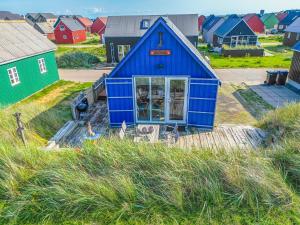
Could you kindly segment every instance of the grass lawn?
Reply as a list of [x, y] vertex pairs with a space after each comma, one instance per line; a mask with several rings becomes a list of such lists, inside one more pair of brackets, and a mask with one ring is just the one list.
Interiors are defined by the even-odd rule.
[[282, 43], [283, 41], [283, 37], [284, 39], [283, 35], [270, 35], [268, 36], [263, 36], [258, 38], [258, 41], [263, 44], [264, 43]]
[[208, 52], [208, 48], [204, 45], [198, 48], [201, 53], [202, 52], [210, 58], [210, 62], [213, 68], [217, 69], [226, 68], [289, 68], [291, 64], [292, 52], [290, 49], [281, 45], [269, 46], [264, 47], [267, 52], [274, 56], [256, 57], [223, 57], [216, 53], [212, 53]]
[[58, 131], [65, 122], [71, 119], [70, 100], [80, 91], [90, 86], [90, 83], [78, 83], [66, 81], [60, 81], [18, 103], [7, 108], [0, 109], [0, 144], [14, 144], [18, 145], [21, 144], [16, 136], [16, 123], [13, 114], [16, 112], [22, 112], [22, 121], [24, 122], [26, 129], [26, 135], [29, 141], [34, 144], [36, 143], [42, 145]]
[[63, 55], [63, 54], [77, 52], [83, 52], [91, 54], [99, 58], [101, 62], [105, 62], [106, 60], [106, 52], [105, 47], [98, 45], [100, 46], [94, 47], [84, 47], [84, 46], [79, 48], [77, 47], [66, 47], [58, 46], [58, 47], [55, 53], [57, 58], [58, 57], [59, 57]]

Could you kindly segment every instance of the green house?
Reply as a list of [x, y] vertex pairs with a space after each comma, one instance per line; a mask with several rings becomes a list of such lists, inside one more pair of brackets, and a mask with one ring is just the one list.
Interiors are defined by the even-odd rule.
[[273, 13], [267, 13], [269, 14], [264, 14], [261, 18], [261, 19], [265, 26], [265, 29], [271, 29], [276, 28], [277, 24], [278, 26], [279, 21], [275, 14]]
[[49, 85], [59, 80], [59, 76], [54, 53], [56, 46], [50, 41], [31, 26], [25, 22], [9, 21], [1, 21], [0, 24], [0, 106], [6, 106], [17, 102], [39, 91]]

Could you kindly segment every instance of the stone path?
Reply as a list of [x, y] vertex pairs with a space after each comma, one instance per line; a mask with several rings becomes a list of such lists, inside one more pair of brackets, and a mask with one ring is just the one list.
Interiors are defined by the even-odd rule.
[[282, 107], [288, 103], [293, 102], [300, 102], [300, 95], [292, 91], [286, 87], [284, 86], [277, 86], [275, 85], [271, 86], [260, 84], [262, 85], [254, 85], [249, 87], [260, 96], [269, 104], [275, 108], [280, 107]]

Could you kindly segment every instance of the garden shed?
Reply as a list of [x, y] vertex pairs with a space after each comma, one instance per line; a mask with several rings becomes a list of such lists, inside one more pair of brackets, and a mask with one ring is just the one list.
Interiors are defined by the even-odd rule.
[[213, 129], [215, 114], [218, 89], [220, 82], [214, 71], [184, 34], [166, 17], [159, 17], [156, 21], [147, 31], [138, 42], [129, 52], [125, 57], [109, 75], [106, 79], [106, 88], [109, 116], [109, 122], [111, 127], [120, 127], [123, 121], [130, 125], [150, 123], [155, 124], [176, 124], [186, 126], [192, 126], [207, 129]]

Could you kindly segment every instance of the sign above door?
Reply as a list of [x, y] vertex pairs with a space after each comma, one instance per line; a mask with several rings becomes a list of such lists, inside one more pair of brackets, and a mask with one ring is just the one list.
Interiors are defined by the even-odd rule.
[[151, 56], [167, 56], [171, 55], [171, 50], [151, 50], [150, 53]]

